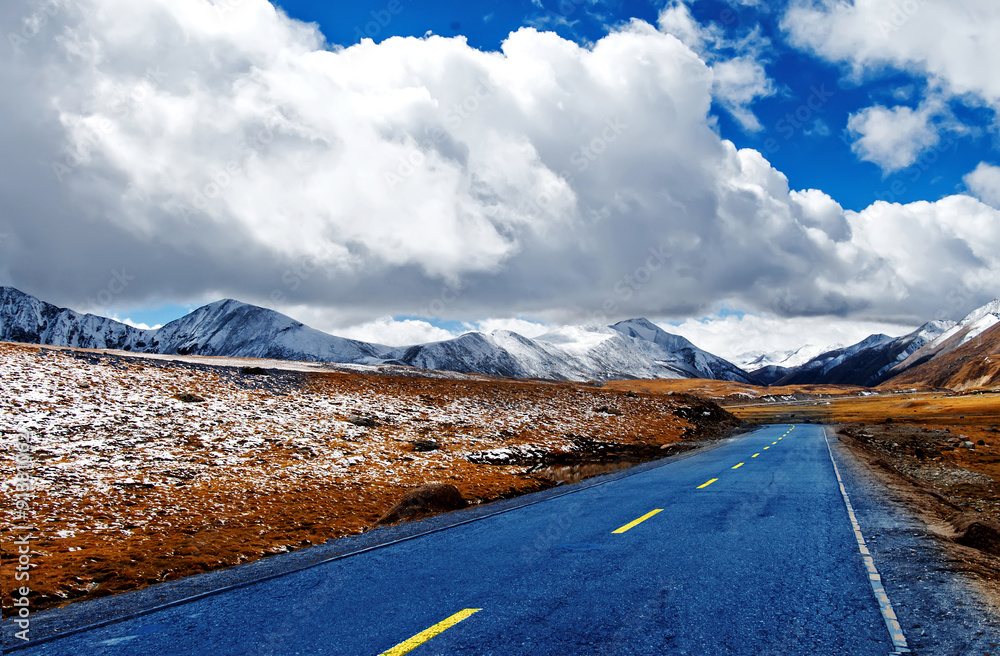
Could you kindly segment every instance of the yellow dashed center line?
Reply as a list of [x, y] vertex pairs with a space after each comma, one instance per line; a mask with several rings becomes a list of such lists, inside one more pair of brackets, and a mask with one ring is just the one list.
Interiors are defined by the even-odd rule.
[[707, 487], [718, 480], [717, 478], [714, 478], [699, 486], [698, 487], [697, 489], [702, 489]]
[[772, 441], [772, 445], [776, 445], [777, 443], [777, 441], [773, 442]]
[[755, 458], [759, 456], [760, 454], [761, 453], [756, 453], [752, 455], [752, 458]]
[[378, 656], [403, 656], [441, 633], [483, 609], [465, 609], [455, 614], [409, 639], [382, 653]]
[[764, 447], [764, 450], [768, 450], [770, 447], [771, 446], [768, 446]]
[[656, 509], [612, 532], [615, 534], [623, 533], [661, 512], [662, 512], [662, 509]]
[[735, 470], [743, 466], [745, 463], [742, 462], [731, 468]]

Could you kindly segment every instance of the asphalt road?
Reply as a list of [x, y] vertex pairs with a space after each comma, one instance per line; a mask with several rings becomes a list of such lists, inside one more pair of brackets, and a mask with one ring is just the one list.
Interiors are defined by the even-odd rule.
[[491, 517], [222, 594], [28, 648], [19, 654], [314, 654], [351, 656], [565, 654], [820, 655], [884, 656], [895, 650], [863, 563], [821, 426], [771, 426], [683, 460]]

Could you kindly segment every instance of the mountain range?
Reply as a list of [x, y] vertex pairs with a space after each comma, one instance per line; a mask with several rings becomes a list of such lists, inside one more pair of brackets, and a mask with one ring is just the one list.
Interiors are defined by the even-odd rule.
[[799, 366], [787, 369], [766, 369], [753, 372], [755, 376], [771, 385], [834, 384], [850, 384], [866, 386], [875, 386], [887, 380], [900, 371], [896, 368], [914, 353], [952, 329], [955, 323], [943, 321], [932, 321], [926, 323], [912, 333], [896, 338], [881, 334], [872, 335], [856, 344], [831, 350], [820, 354]]
[[753, 371], [769, 367], [780, 367], [788, 370], [802, 365], [823, 353], [836, 349], [843, 348], [843, 344], [838, 344], [823, 346], [808, 344], [796, 349], [770, 352], [760, 351], [750, 351], [733, 358], [733, 362], [746, 371]]
[[688, 339], [666, 332], [645, 318], [632, 319], [609, 326], [568, 326], [531, 339], [510, 331], [472, 332], [442, 342], [395, 347], [342, 338], [318, 331], [275, 311], [229, 299], [211, 303], [157, 329], [139, 329], [111, 319], [51, 305], [11, 287], [0, 287], [0, 340], [95, 349], [112, 349], [147, 353], [259, 358], [372, 365], [388, 364], [507, 377], [599, 381], [634, 378], [701, 378], [764, 385], [840, 384], [875, 386], [890, 381], [922, 382], [912, 376], [921, 371], [934, 380], [962, 384], [952, 369], [965, 367], [980, 385], [992, 384], [991, 365], [1000, 358], [977, 362], [981, 349], [995, 349], [1000, 340], [1000, 299], [976, 310], [959, 322], [931, 321], [904, 337], [873, 335], [852, 346], [824, 348], [809, 345], [783, 353], [748, 353], [738, 359], [742, 367], [694, 346]]
[[261, 358], [373, 365], [382, 364], [408, 365], [423, 368], [511, 377], [565, 380], [607, 380], [629, 378], [710, 378], [752, 384], [757, 382], [747, 372], [719, 357], [702, 350], [684, 338], [667, 333], [645, 319], [636, 319], [609, 326], [566, 327], [532, 339], [507, 331], [465, 334], [447, 341], [403, 347], [393, 347], [342, 338], [320, 332], [275, 311], [231, 300], [213, 302], [157, 329], [140, 330], [120, 322], [51, 305], [11, 287], [0, 287], [0, 340], [94, 349], [114, 349], [147, 353]]

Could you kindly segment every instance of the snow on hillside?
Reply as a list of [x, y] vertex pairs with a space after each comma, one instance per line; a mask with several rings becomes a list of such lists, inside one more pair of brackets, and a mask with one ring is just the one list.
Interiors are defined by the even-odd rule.
[[229, 299], [209, 304], [153, 332], [153, 347], [160, 353], [194, 354], [213, 356], [271, 358], [294, 360], [367, 364], [376, 364], [388, 355], [389, 347], [336, 337], [311, 328], [281, 313]]
[[33, 608], [82, 598], [118, 592], [155, 581], [242, 562], [365, 529], [411, 488], [431, 482], [452, 482], [473, 502], [539, 489], [539, 473], [528, 471], [532, 463], [481, 464], [518, 453], [569, 457], [595, 450], [594, 444], [664, 453], [661, 448], [679, 446], [689, 427], [709, 429], [727, 417], [716, 407], [693, 413], [691, 398], [632, 394], [588, 387], [487, 380], [470, 381], [273, 371], [265, 375], [237, 370], [237, 360], [217, 366], [133, 356], [0, 343], [0, 495], [14, 489], [19, 435], [27, 436], [34, 492], [28, 516], [17, 519], [41, 527], [34, 548], [46, 554], [43, 566], [32, 572]]
[[791, 370], [784, 376], [772, 382], [779, 384], [847, 384], [867, 386], [877, 385], [893, 375], [894, 369], [929, 342], [951, 327], [950, 322], [928, 322], [909, 334], [895, 338], [882, 334], [872, 335], [858, 343], [845, 348], [823, 353], [800, 367]]
[[60, 345], [82, 348], [133, 349], [147, 338], [148, 332], [137, 329], [114, 320], [89, 314], [82, 314], [52, 305], [11, 287], [0, 287], [0, 340]]
[[609, 380], [625, 378], [681, 378], [694, 377], [672, 367], [664, 361], [668, 355], [657, 348], [650, 348], [648, 342], [627, 337], [612, 328], [599, 326], [567, 327], [544, 334], [535, 340], [550, 352], [572, 360], [580, 370], [588, 373], [588, 377], [597, 380]]
[[495, 331], [489, 334], [479, 333], [468, 333], [452, 340], [395, 349], [388, 356], [393, 361], [423, 368], [521, 378], [545, 378], [561, 380], [585, 380], [581, 371], [562, 359], [549, 353], [535, 342], [515, 333], [507, 331]]
[[[1000, 322], [1000, 298], [975, 310], [967, 316], [955, 327], [954, 332], [965, 331], [959, 341], [958, 346], [964, 345], [990, 328]], [[942, 342], [946, 337], [942, 335]]]
[[893, 367], [891, 374], [896, 375], [926, 362], [943, 356], [971, 341], [1000, 322], [1000, 299], [997, 299], [973, 311], [956, 324], [948, 322], [936, 322], [949, 328], [940, 334]]
[[947, 331], [928, 344], [928, 349], [935, 349], [953, 338], [958, 337], [953, 345], [953, 349], [968, 342], [984, 332], [1000, 321], [1000, 299], [996, 299], [972, 312]]
[[139, 330], [111, 320], [53, 307], [11, 288], [3, 288], [0, 300], [0, 340], [101, 349], [122, 349], [145, 353], [276, 359], [368, 365], [405, 365], [438, 370], [523, 378], [541, 378], [561, 380], [606, 380], [626, 378], [715, 378], [748, 383], [755, 382], [733, 364], [700, 349], [684, 338], [667, 333], [645, 319], [634, 319], [611, 326], [569, 326], [532, 339], [502, 329], [491, 333], [469, 333], [447, 341], [395, 348], [337, 337], [313, 329], [278, 312], [229, 299], [208, 304], [156, 330]]
[[812, 344], [807, 344], [795, 349], [769, 352], [759, 351], [751, 351], [734, 358], [733, 363], [747, 371], [752, 371], [767, 367], [780, 367], [788, 369], [798, 367], [824, 353], [844, 348], [843, 344], [837, 343], [826, 346], [820, 346]]
[[634, 339], [647, 347], [651, 344], [657, 348], [651, 350], [650, 357], [656, 358], [658, 362], [681, 374], [680, 377], [726, 380], [752, 384], [757, 382], [743, 370], [726, 360], [700, 349], [683, 337], [668, 333], [646, 319], [642, 318], [620, 322], [611, 327], [630, 339]]

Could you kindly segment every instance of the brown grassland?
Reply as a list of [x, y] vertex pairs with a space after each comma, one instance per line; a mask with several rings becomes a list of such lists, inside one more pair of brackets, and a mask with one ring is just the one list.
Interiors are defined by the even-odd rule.
[[[37, 489], [31, 505], [33, 607], [34, 611], [227, 567], [368, 530], [407, 492], [431, 483], [452, 483], [471, 505], [524, 494], [608, 470], [688, 450], [751, 423], [819, 422], [834, 425], [841, 439], [872, 466], [898, 496], [918, 510], [940, 536], [962, 552], [957, 559], [986, 578], [1000, 579], [1000, 393], [956, 394], [946, 390], [805, 386], [769, 388], [706, 380], [617, 381], [602, 386], [534, 381], [451, 379], [271, 370], [250, 376], [238, 367], [147, 359], [108, 352], [79, 352], [0, 343], [0, 474], [10, 516], [17, 436], [30, 432]], [[1, 529], [7, 559], [14, 520]]]
[[[5, 481], [4, 560], [12, 557], [12, 527], [27, 522], [34, 526], [31, 559], [32, 607], [34, 611], [244, 563], [367, 530], [409, 490], [432, 483], [452, 483], [471, 505], [521, 495], [626, 464], [680, 452], [725, 434], [742, 423], [718, 406], [695, 396], [641, 394], [574, 384], [500, 380], [458, 380], [337, 373], [280, 372], [244, 376], [240, 369], [156, 361], [110, 353], [76, 352], [0, 343], [0, 440], [0, 480]], [[26, 429], [30, 438], [34, 494], [27, 518], [18, 518], [13, 507], [16, 442]], [[9, 612], [11, 588], [5, 585], [4, 612]]]

